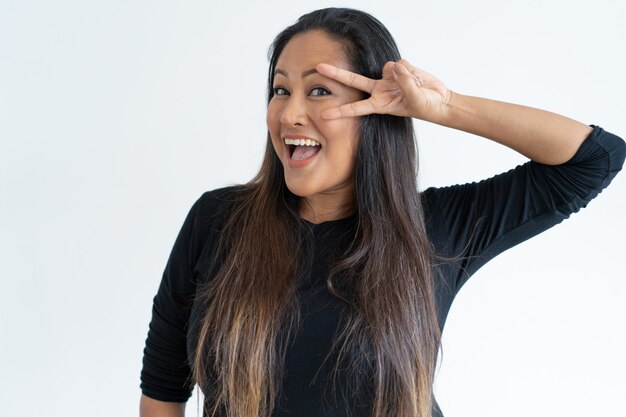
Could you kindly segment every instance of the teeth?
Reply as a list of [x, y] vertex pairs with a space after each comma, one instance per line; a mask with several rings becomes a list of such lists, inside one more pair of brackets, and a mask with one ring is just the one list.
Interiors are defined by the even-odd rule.
[[287, 145], [306, 146], [320, 146], [320, 145], [317, 141], [310, 139], [284, 139], [284, 143]]

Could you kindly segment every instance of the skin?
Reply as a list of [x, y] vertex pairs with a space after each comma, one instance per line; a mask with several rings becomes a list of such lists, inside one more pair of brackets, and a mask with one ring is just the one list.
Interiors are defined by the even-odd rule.
[[[353, 174], [358, 137], [357, 132], [360, 117], [347, 117], [328, 119], [320, 117], [323, 111], [360, 100], [364, 95], [361, 91], [319, 74], [314, 68], [321, 62], [329, 62], [334, 68], [349, 69], [349, 64], [341, 44], [320, 31], [315, 30], [296, 35], [288, 42], [277, 61], [273, 87], [275, 92], [267, 108], [267, 124], [274, 148], [283, 165], [285, 181], [291, 192], [303, 198], [301, 216], [314, 224], [343, 217], [350, 212], [353, 200]], [[290, 167], [288, 149], [284, 143], [285, 136], [311, 138], [321, 143], [321, 149], [312, 161], [304, 167]]]
[[140, 401], [140, 417], [184, 417], [185, 413], [185, 403], [165, 402], [153, 399], [142, 394]]
[[[535, 161], [551, 165], [561, 164], [571, 159], [592, 129], [588, 125], [548, 111], [478, 97], [466, 96], [449, 89], [436, 77], [404, 60], [389, 62], [384, 66], [382, 80], [373, 80], [351, 72], [339, 43], [320, 32], [310, 32], [296, 36], [287, 44], [276, 65], [290, 76], [277, 75], [275, 86], [280, 83], [290, 95], [273, 98], [268, 108], [267, 121], [274, 147], [282, 162], [286, 165], [282, 137], [286, 134], [300, 134], [318, 140], [323, 146], [315, 163], [302, 170], [285, 169], [285, 179], [291, 191], [303, 197], [308, 204], [303, 206], [302, 216], [313, 223], [341, 218], [348, 212], [352, 201], [352, 174], [357, 141], [356, 128], [360, 116], [376, 113], [412, 117], [478, 135], [507, 146]], [[158, 401], [142, 395], [140, 409], [141, 417], [178, 417], [184, 415], [184, 404]], [[321, 86], [330, 91], [331, 95], [318, 96], [320, 89], [312, 95], [313, 88]], [[301, 72], [316, 69], [315, 73], [303, 77]], [[370, 97], [362, 101], [362, 92], [369, 93]]]
[[415, 67], [405, 60], [389, 62], [384, 66], [382, 80], [373, 80], [329, 64], [319, 64], [316, 68], [321, 74], [372, 95], [367, 99], [328, 109], [323, 113], [321, 117], [331, 120], [361, 116], [374, 113], [408, 116], [442, 125], [484, 137], [509, 147], [537, 162], [550, 165], [558, 165], [571, 159], [587, 136], [591, 133], [592, 128], [584, 123], [550, 112], [530, 107], [482, 98], [462, 95], [449, 89], [438, 79], [424, 70]]

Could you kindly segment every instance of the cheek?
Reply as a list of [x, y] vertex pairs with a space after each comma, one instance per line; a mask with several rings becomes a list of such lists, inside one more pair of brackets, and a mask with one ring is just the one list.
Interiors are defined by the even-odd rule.
[[267, 109], [266, 118], [266, 122], [267, 128], [270, 134], [271, 139], [275, 149], [277, 145], [276, 141], [279, 140], [280, 132], [280, 113], [277, 111], [276, 106], [273, 106], [270, 104]]
[[347, 126], [347, 130], [349, 131], [348, 135], [349, 135], [351, 139], [350, 140], [353, 149], [355, 153], [359, 143], [359, 132], [360, 118], [351, 118], [350, 121], [349, 126]]
[[350, 175], [354, 169], [359, 139], [358, 136], [358, 120], [354, 118], [335, 120], [331, 125], [327, 125], [326, 133], [329, 140], [327, 154], [336, 176], [343, 178]]
[[266, 122], [267, 126], [270, 131], [275, 130], [280, 117], [277, 110], [278, 110], [274, 104], [273, 106], [271, 101], [267, 108], [266, 118]]
[[346, 133], [350, 138], [347, 145], [348, 149], [348, 156], [350, 159], [350, 172], [352, 172], [356, 163], [357, 151], [359, 144], [358, 128], [359, 122], [357, 119], [352, 119], [350, 125], [346, 127], [347, 132]]
[[358, 120], [355, 118], [348, 118], [344, 119], [340, 119], [338, 124], [334, 128], [334, 137], [338, 139], [338, 144], [341, 144], [341, 148], [343, 151], [344, 157], [352, 159], [356, 156], [356, 152], [359, 140], [358, 135]]

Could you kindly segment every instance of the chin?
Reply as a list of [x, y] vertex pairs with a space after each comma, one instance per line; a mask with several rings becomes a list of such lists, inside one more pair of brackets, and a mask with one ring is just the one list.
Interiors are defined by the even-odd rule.
[[314, 194], [313, 187], [307, 184], [297, 183], [292, 182], [285, 178], [285, 183], [290, 192], [295, 195], [299, 197], [304, 198], [308, 197]]

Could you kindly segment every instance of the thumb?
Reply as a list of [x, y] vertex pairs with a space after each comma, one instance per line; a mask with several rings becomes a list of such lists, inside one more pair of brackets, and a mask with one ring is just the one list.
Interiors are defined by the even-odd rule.
[[405, 67], [401, 64], [395, 62], [392, 69], [394, 74], [394, 77], [400, 88], [405, 96], [412, 97], [418, 93], [418, 81], [414, 75]]

